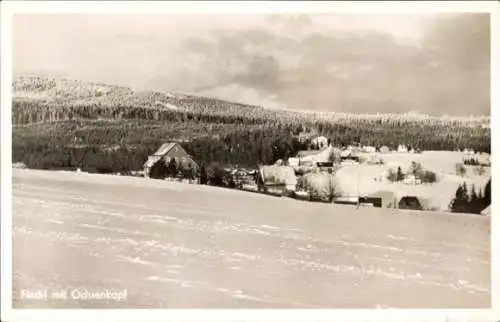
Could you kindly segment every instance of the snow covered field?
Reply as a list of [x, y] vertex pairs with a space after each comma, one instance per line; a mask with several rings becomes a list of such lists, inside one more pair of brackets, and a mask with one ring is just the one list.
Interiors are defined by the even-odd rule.
[[[490, 306], [490, 218], [481, 216], [389, 210], [304, 202], [226, 189], [136, 178], [15, 169], [13, 181], [13, 269], [14, 307], [79, 308], [357, 308], [391, 307], [406, 308], [485, 308]], [[126, 295], [123, 299], [84, 299], [84, 292], [120, 292]], [[42, 299], [28, 299], [30, 292], [45, 291], [50, 295]], [[52, 295], [67, 291], [67, 297]]]

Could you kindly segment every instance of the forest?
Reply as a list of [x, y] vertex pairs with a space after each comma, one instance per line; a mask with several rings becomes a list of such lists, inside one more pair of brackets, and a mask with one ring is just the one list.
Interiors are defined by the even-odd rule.
[[13, 129], [12, 134], [13, 162], [21, 162], [31, 168], [43, 169], [78, 168], [88, 171], [107, 169], [125, 174], [142, 169], [142, 165], [150, 154], [165, 142], [176, 141], [200, 164], [216, 163], [249, 167], [273, 163], [309, 148], [308, 140], [315, 135], [324, 135], [337, 147], [353, 144], [369, 145], [377, 147], [386, 146], [394, 150], [400, 143], [419, 150], [442, 150], [473, 149], [480, 152], [490, 152], [491, 131], [488, 125], [490, 117], [441, 117], [418, 114], [383, 114], [311, 113], [266, 109], [262, 107], [229, 102], [213, 98], [148, 91], [138, 92], [122, 87], [68, 80], [56, 80], [39, 77], [20, 78], [14, 78], [13, 87], [12, 118]]
[[63, 106], [46, 105], [38, 102], [14, 102], [12, 111], [13, 131], [13, 162], [22, 162], [31, 168], [74, 168], [91, 169], [100, 166], [111, 167], [114, 171], [125, 173], [141, 169], [143, 162], [164, 142], [177, 141], [200, 163], [219, 162], [225, 164], [256, 167], [260, 164], [270, 164], [279, 159], [285, 159], [308, 147], [307, 141], [300, 140], [300, 135], [307, 134], [325, 135], [335, 146], [343, 146], [355, 143], [380, 147], [385, 145], [394, 150], [400, 143], [423, 150], [453, 150], [467, 148], [490, 153], [490, 129], [463, 123], [456, 125], [438, 122], [410, 121], [402, 118], [391, 121], [379, 119], [363, 119], [354, 114], [352, 120], [324, 121], [296, 118], [273, 119], [257, 112], [250, 116], [227, 112], [208, 113], [197, 111], [181, 111], [132, 106], [122, 106], [111, 108], [97, 105]]
[[480, 187], [478, 191], [474, 185], [470, 188], [470, 192], [465, 182], [457, 188], [456, 192], [455, 197], [451, 202], [449, 206], [450, 211], [454, 212], [463, 213], [467, 213], [480, 214], [487, 206], [491, 204], [491, 178], [485, 186], [483, 191]]

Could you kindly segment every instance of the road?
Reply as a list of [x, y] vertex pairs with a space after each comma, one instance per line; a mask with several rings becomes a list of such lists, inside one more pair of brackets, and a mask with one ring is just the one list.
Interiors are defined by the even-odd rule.
[[[490, 217], [377, 209], [359, 209], [349, 206], [313, 203], [219, 188], [136, 178], [44, 171], [14, 170], [13, 185], [13, 308], [367, 308], [486, 308], [490, 306]], [[100, 293], [101, 298], [85, 298], [85, 292]], [[32, 294], [44, 294], [35, 300]]]

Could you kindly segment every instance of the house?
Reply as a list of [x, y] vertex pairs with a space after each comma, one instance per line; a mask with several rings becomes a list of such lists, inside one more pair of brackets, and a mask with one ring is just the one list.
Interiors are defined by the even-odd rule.
[[322, 150], [313, 150], [299, 151], [297, 155], [299, 161], [299, 165], [311, 165], [315, 166], [319, 162], [331, 162], [340, 159], [340, 151], [337, 149], [330, 146]]
[[337, 197], [333, 199], [333, 202], [336, 204], [353, 205], [357, 205], [359, 202], [359, 197], [355, 196], [340, 196], [342, 197]]
[[376, 152], [376, 148], [372, 146], [364, 146], [362, 149], [363, 152], [366, 153], [374, 153]]
[[347, 149], [346, 150], [342, 150], [340, 153], [340, 157], [343, 159], [347, 158], [351, 155], [351, 151]]
[[313, 146], [319, 147], [317, 148], [322, 149], [323, 149], [327, 147], [329, 142], [328, 143], [328, 138], [327, 138], [323, 136], [319, 136], [310, 141]]
[[398, 208], [401, 209], [422, 210], [428, 210], [429, 208], [429, 204], [428, 200], [425, 199], [420, 197], [412, 196], [403, 196], [398, 203]]
[[374, 207], [385, 208], [396, 208], [397, 203], [397, 199], [396, 195], [392, 192], [388, 191], [378, 191], [376, 192], [371, 194], [363, 198], [363, 202], [365, 203], [369, 203], [373, 204]]
[[484, 210], [481, 211], [481, 215], [490, 216], [491, 216], [491, 205], [487, 206]]
[[414, 184], [421, 184], [421, 179], [419, 179], [414, 175], [408, 175], [404, 178], [403, 183], [405, 184], [409, 184], [407, 185]]
[[348, 162], [349, 163], [359, 163], [360, 161], [360, 159], [356, 151], [354, 151], [351, 149], [348, 149], [340, 151], [340, 158], [342, 163]]
[[149, 156], [147, 161], [143, 165], [144, 172], [144, 176], [148, 178], [156, 178], [161, 177], [157, 170], [160, 160], [164, 160], [167, 165], [173, 159], [176, 161], [177, 165], [181, 164], [183, 168], [187, 168], [191, 167], [195, 171], [197, 171], [199, 167], [193, 159], [182, 147], [179, 143], [175, 142], [168, 142], [170, 143], [165, 143], [153, 154]]
[[333, 162], [316, 162], [316, 166], [321, 169], [328, 168], [333, 168], [334, 165]]
[[297, 158], [303, 158], [317, 155], [318, 154], [322, 151], [320, 150], [302, 150], [297, 152]]
[[293, 168], [288, 166], [264, 166], [260, 167], [259, 172], [257, 183], [260, 191], [281, 195], [282, 194], [289, 191], [295, 191], [297, 186], [297, 178], [295, 172]]
[[383, 146], [379, 149], [380, 153], [389, 153], [390, 151], [390, 150], [387, 146]]

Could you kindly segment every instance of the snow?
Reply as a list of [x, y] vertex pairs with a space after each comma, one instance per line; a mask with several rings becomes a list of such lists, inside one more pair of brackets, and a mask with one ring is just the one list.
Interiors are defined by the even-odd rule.
[[14, 307], [55, 307], [78, 308], [82, 307], [207, 308], [373, 308], [377, 307], [406, 308], [477, 308], [490, 306], [490, 217], [388, 210], [303, 202], [232, 190], [136, 178], [96, 175], [78, 176], [73, 173], [21, 170], [15, 169], [13, 181], [13, 252], [14, 294], [25, 288], [43, 287], [60, 288], [108, 288], [128, 291], [128, 300], [120, 302], [45, 301], [41, 302], [22, 300], [14, 295]]

